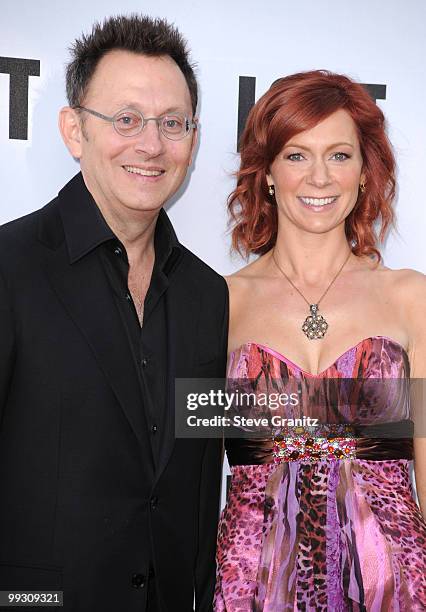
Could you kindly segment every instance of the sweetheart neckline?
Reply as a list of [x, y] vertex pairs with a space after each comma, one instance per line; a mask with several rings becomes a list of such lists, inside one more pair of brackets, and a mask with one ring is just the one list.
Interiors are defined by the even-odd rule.
[[334, 366], [343, 357], [352, 350], [357, 348], [368, 340], [378, 339], [382, 339], [392, 343], [400, 348], [407, 358], [407, 361], [409, 359], [407, 351], [401, 343], [389, 337], [381, 335], [377, 335], [373, 336], [369, 336], [364, 338], [343, 352], [326, 368], [316, 374], [310, 372], [301, 367], [281, 353], [272, 348], [257, 342], [251, 341], [243, 343], [238, 347], [229, 353], [229, 356], [233, 355], [244, 346], [255, 345], [283, 362], [293, 366], [302, 373], [312, 377], [320, 377]]

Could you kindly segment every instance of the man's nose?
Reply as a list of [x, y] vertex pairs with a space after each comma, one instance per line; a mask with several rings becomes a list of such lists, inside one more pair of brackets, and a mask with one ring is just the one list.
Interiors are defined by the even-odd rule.
[[315, 159], [311, 167], [309, 175], [307, 180], [309, 184], [315, 185], [320, 187], [328, 185], [331, 181], [329, 170], [326, 162], [322, 159]]
[[139, 153], [144, 153], [150, 157], [155, 157], [163, 153], [165, 146], [164, 138], [161, 133], [159, 128], [158, 121], [154, 118], [147, 120], [145, 125], [141, 132], [136, 136], [135, 150]]

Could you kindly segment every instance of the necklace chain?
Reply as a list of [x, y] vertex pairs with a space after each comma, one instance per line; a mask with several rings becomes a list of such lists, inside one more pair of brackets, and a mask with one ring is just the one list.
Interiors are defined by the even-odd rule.
[[[300, 295], [309, 306], [311, 306], [311, 304], [300, 290], [291, 280], [287, 275], [279, 264], [276, 258], [275, 253], [275, 247], [272, 251], [272, 256], [275, 264], [278, 269], [286, 279], [289, 283]], [[349, 259], [352, 251], [350, 250], [348, 255], [344, 261], [342, 265], [329, 284], [321, 296], [319, 300], [315, 303], [317, 307], [326, 295], [342, 271]]]

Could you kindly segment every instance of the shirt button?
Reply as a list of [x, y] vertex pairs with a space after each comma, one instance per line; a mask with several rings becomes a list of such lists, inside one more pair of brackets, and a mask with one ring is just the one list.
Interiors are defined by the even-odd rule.
[[141, 364], [144, 369], [147, 366], [148, 362], [149, 361], [145, 358], [144, 357], [141, 361]]
[[151, 426], [151, 430], [154, 435], [157, 432], [158, 428], [156, 424], [154, 424]]
[[144, 587], [145, 586], [145, 582], [146, 580], [144, 575], [139, 573], [137, 573], [132, 575], [132, 586], [135, 588], [139, 589]]
[[114, 254], [118, 256], [122, 255], [122, 250], [121, 248], [117, 246], [114, 250]]
[[158, 504], [158, 498], [155, 496], [153, 496], [150, 500], [150, 504], [152, 509], [155, 510], [157, 508]]

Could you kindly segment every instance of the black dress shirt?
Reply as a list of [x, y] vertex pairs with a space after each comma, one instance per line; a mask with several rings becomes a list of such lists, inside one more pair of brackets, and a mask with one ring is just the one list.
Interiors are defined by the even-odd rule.
[[155, 228], [154, 243], [155, 259], [150, 284], [145, 298], [143, 326], [140, 325], [136, 310], [128, 285], [129, 262], [125, 248], [107, 224], [94, 200], [90, 197], [83, 199], [79, 207], [79, 231], [72, 238], [75, 251], [74, 262], [96, 249], [110, 283], [112, 300], [109, 304], [98, 304], [99, 308], [118, 308], [123, 324], [123, 333], [127, 335], [138, 371], [144, 404], [141, 408], [145, 413], [150, 434], [154, 463], [158, 462], [159, 452], [161, 447], [166, 401], [167, 377], [167, 324], [165, 302], [169, 280], [181, 255], [181, 247], [171, 224], [164, 210], [160, 211]]

